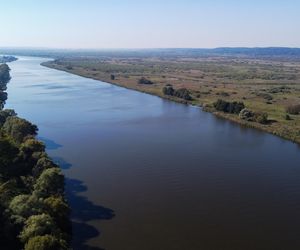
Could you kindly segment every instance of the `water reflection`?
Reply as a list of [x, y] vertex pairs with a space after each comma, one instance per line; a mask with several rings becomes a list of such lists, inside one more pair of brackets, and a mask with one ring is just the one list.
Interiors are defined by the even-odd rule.
[[79, 194], [87, 191], [87, 186], [81, 181], [73, 179], [66, 179], [66, 194], [69, 204], [73, 208], [72, 213], [72, 226], [73, 234], [77, 236], [73, 238], [72, 244], [74, 249], [92, 250], [103, 250], [99, 247], [93, 247], [86, 245], [87, 241], [92, 238], [99, 237], [101, 233], [94, 227], [86, 223], [93, 220], [108, 220], [112, 219], [115, 215], [113, 210], [97, 205], [90, 201], [85, 197], [79, 195]]
[[[108, 220], [112, 219], [115, 215], [113, 210], [102, 206], [97, 205], [92, 202], [85, 197], [80, 195], [88, 190], [87, 186], [81, 181], [76, 179], [66, 178], [66, 197], [71, 208], [72, 208], [72, 212], [71, 216], [72, 220], [72, 229], [74, 237], [73, 236], [72, 243], [73, 249], [88, 250], [105, 250], [99, 247], [93, 247], [86, 245], [86, 242], [91, 239], [96, 237], [100, 237], [100, 233], [98, 229], [88, 224], [89, 221], [97, 220], [99, 221], [104, 220]], [[42, 137], [38, 138], [45, 143], [47, 150], [55, 150], [63, 147], [63, 146], [48, 138]], [[52, 158], [54, 162], [60, 166], [62, 170], [67, 170], [71, 168], [72, 164], [68, 162], [62, 157], [57, 156], [53, 156]]]

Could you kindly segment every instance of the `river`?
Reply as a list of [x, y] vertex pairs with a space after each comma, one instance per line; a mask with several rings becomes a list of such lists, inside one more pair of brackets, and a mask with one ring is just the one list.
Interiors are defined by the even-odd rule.
[[73, 211], [74, 249], [107, 250], [177, 250], [290, 249], [300, 249], [300, 147], [288, 141], [253, 129], [244, 128], [231, 122], [216, 117], [197, 108], [172, 102], [153, 96], [122, 88], [101, 82], [42, 67], [40, 63], [49, 59], [22, 57], [18, 61], [10, 63], [12, 79], [8, 86], [8, 99], [6, 107], [15, 109], [19, 115], [38, 125], [39, 129], [39, 138], [46, 143], [48, 152], [62, 167], [67, 179], [66, 184], [67, 195]]

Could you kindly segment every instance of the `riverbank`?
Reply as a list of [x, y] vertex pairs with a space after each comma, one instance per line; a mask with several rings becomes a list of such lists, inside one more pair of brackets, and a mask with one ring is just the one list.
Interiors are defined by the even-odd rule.
[[[261, 83], [254, 86], [233, 84], [229, 85], [214, 84], [212, 87], [206, 84], [197, 88], [193, 85], [189, 84], [172, 84], [173, 86], [184, 87], [188, 88], [193, 98], [191, 101], [182, 99], [172, 96], [164, 95], [162, 89], [169, 80], [159, 81], [153, 76], [148, 77], [155, 82], [153, 85], [148, 85], [138, 84], [137, 80], [140, 75], [135, 74], [134, 78], [122, 76], [119, 72], [112, 81], [110, 72], [103, 72], [91, 67], [95, 64], [90, 65], [80, 64], [80, 60], [76, 61], [73, 64], [68, 61], [64, 63], [64, 61], [53, 61], [42, 63], [43, 66], [63, 71], [84, 77], [106, 82], [118, 86], [157, 96], [171, 101], [203, 107], [204, 111], [210, 112], [219, 117], [230, 120], [243, 126], [258, 129], [271, 134], [278, 136], [296, 143], [300, 144], [300, 120], [299, 115], [289, 115], [289, 120], [286, 119], [286, 115], [285, 106], [292, 102], [297, 102], [298, 94], [300, 97], [300, 91], [296, 81], [284, 84], [286, 89], [280, 90], [279, 84], [275, 85], [271, 83]], [[219, 99], [223, 99], [231, 101], [236, 100], [244, 102], [246, 107], [256, 112], [265, 112], [269, 115], [269, 120], [268, 124], [261, 124], [256, 122], [252, 122], [240, 119], [238, 115], [220, 112], [216, 111], [213, 107], [213, 103]], [[268, 91], [277, 93], [269, 94]], [[280, 91], [276, 92], [277, 88]], [[267, 97], [271, 100], [266, 100]]]
[[2, 64], [0, 68], [0, 97], [4, 95], [5, 99], [0, 99], [0, 220], [1, 224], [0, 235], [0, 244], [8, 249], [23, 249], [27, 250], [40, 249], [60, 249], [65, 250], [69, 249], [71, 238], [70, 208], [65, 197], [65, 179], [59, 166], [53, 162], [46, 152], [46, 148], [44, 144], [36, 138], [38, 130], [37, 126], [24, 119], [18, 117], [14, 110], [10, 109], [3, 109], [7, 96], [2, 90], [6, 90], [7, 83], [11, 80], [10, 69], [6, 64]]
[[[291, 242], [290, 248], [299, 246], [297, 231], [299, 212], [297, 208], [299, 193], [299, 170], [300, 155], [298, 146], [274, 136], [251, 129], [244, 129], [224, 119], [218, 119], [210, 114], [188, 105], [180, 105], [159, 98], [70, 74], [40, 66], [44, 59], [31, 58], [21, 59], [10, 66], [14, 75], [9, 88], [10, 96], [6, 106], [19, 110], [19, 114], [39, 125], [40, 130], [39, 135], [56, 143], [48, 152], [56, 162], [60, 162], [67, 178], [66, 189], [72, 210], [72, 217], [75, 221], [73, 246], [81, 249], [81, 245], [92, 248], [135, 250], [168, 249], [246, 249], [254, 249], [258, 244], [264, 248], [286, 248], [285, 242]], [[286, 216], [284, 221], [277, 221], [279, 208]], [[280, 231], [284, 243], [275, 241]], [[262, 229], [265, 233], [263, 242], [261, 236]], [[290, 230], [283, 230], [288, 223]], [[221, 240], [214, 241], [216, 237]]]

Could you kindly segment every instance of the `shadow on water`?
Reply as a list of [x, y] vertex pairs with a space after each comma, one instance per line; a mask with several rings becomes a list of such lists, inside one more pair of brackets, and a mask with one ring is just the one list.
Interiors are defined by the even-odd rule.
[[113, 210], [95, 204], [90, 201], [85, 197], [78, 195], [81, 193], [87, 191], [87, 187], [83, 183], [82, 181], [66, 178], [66, 196], [70, 205], [72, 209], [72, 221], [73, 239], [72, 241], [73, 249], [78, 250], [104, 250], [103, 248], [97, 247], [91, 247], [85, 244], [90, 238], [98, 237], [101, 233], [96, 228], [92, 226], [87, 224], [88, 221], [95, 220], [108, 220], [112, 219], [115, 215]]
[[71, 168], [72, 166], [73, 165], [67, 162], [61, 157], [52, 157], [52, 159], [56, 164], [60, 166], [61, 169], [66, 170]]
[[[72, 242], [72, 246], [74, 250], [104, 250], [103, 248], [97, 247], [93, 247], [86, 245], [87, 241], [93, 238], [100, 236], [101, 232], [96, 228], [88, 224], [89, 221], [98, 220], [108, 220], [112, 219], [115, 215], [113, 210], [97, 205], [90, 201], [85, 197], [79, 194], [87, 191], [89, 189], [87, 187], [82, 181], [74, 179], [66, 178], [66, 197], [71, 208], [72, 231], [73, 233]], [[47, 150], [54, 150], [62, 147], [63, 146], [49, 139], [42, 137], [38, 138], [45, 143]], [[57, 164], [64, 170], [70, 169], [73, 166], [61, 157], [52, 157], [52, 160]]]
[[54, 150], [62, 147], [63, 146], [55, 142], [54, 141], [44, 137], [38, 137], [39, 140], [43, 142], [46, 146], [47, 150]]

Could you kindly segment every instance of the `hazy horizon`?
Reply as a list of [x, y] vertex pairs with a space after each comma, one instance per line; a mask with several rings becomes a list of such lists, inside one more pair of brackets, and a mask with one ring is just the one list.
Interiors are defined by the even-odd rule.
[[194, 0], [167, 0], [161, 3], [157, 0], [151, 1], [123, 0], [98, 1], [94, 0], [85, 1], [81, 0], [73, 1], [69, 0], [55, 1], [46, 0], [42, 1], [27, 0], [23, 1], [16, 0], [1, 3], [2, 13], [0, 17], [1, 28], [0, 47], [10, 47], [57, 49], [141, 49], [164, 48], [201, 48], [236, 47], [287, 47], [300, 48], [300, 35], [298, 31], [300, 2], [290, 1], [268, 0], [245, 2], [240, 2], [233, 0], [198, 1]]

